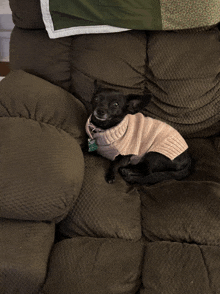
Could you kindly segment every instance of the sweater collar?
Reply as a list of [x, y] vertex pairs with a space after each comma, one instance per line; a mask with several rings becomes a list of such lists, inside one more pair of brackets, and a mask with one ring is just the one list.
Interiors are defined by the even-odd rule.
[[94, 138], [94, 133], [100, 132], [104, 131], [102, 129], [95, 126], [91, 121], [91, 119], [92, 115], [90, 115], [86, 123], [86, 131], [89, 137], [92, 139]]
[[104, 145], [108, 145], [120, 139], [126, 133], [128, 126], [129, 119], [129, 115], [126, 115], [124, 119], [117, 125], [109, 129], [102, 129], [95, 126], [91, 121], [91, 117], [92, 115], [91, 114], [87, 121], [86, 126], [86, 131], [90, 138], [93, 139], [99, 139], [99, 142]]

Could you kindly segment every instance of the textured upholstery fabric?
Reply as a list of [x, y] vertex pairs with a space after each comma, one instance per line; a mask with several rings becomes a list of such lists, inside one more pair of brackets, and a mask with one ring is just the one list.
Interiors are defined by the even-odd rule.
[[1, 99], [0, 113], [1, 117], [25, 118], [49, 125], [67, 133], [74, 137], [79, 145], [84, 145], [86, 140], [85, 128], [85, 124], [87, 117], [87, 113], [83, 105], [72, 95], [68, 92], [42, 79], [21, 70], [18, 70], [10, 73], [1, 83], [0, 91]]
[[[220, 82], [218, 73], [220, 69], [219, 56], [220, 45], [219, 41], [220, 33], [217, 27], [201, 30], [195, 30], [171, 32], [148, 32], [147, 37], [145, 32], [135, 31], [113, 34], [84, 35], [58, 39], [50, 39], [44, 30], [22, 30], [15, 27], [11, 37], [11, 44], [10, 63], [12, 69], [21, 69], [40, 76], [66, 89], [83, 100], [90, 101], [94, 88], [94, 80], [98, 79], [100, 83], [120, 90], [126, 93], [142, 94], [147, 87], [154, 97], [143, 113], [169, 123], [185, 136], [189, 137], [206, 136], [215, 135], [219, 128], [220, 90]], [[37, 56], [41, 56], [40, 63]]]
[[[145, 78], [146, 36], [145, 32], [136, 31], [113, 34], [84, 35], [64, 38], [54, 40], [49, 38], [45, 30], [22, 30], [15, 27], [11, 34], [10, 57], [10, 65], [12, 69], [21, 69], [41, 77], [77, 95], [85, 100], [90, 101], [94, 88], [94, 80], [97, 79], [104, 84], [122, 90], [126, 93], [134, 93], [139, 94], [143, 93], [145, 86]], [[34, 47], [34, 51], [29, 49]]]
[[134, 242], [117, 239], [79, 237], [62, 241], [55, 245], [51, 254], [48, 277], [41, 294], [68, 294], [73, 293], [88, 294], [135, 294], [140, 285], [141, 263], [143, 256], [143, 246], [142, 242]]
[[91, 101], [91, 96], [94, 90], [94, 80], [98, 79], [99, 82], [110, 87], [120, 90], [126, 93], [142, 94], [145, 89], [146, 84], [145, 77], [146, 40], [146, 33], [143, 31], [130, 31], [121, 33], [113, 34], [84, 35], [77, 37], [73, 37], [73, 49], [71, 61], [73, 65], [72, 70], [72, 83], [71, 92], [75, 92], [88, 101]]
[[159, 294], [163, 293], [194, 294], [206, 294], [219, 293], [220, 286], [219, 273], [219, 265], [220, 253], [219, 246], [208, 246], [193, 244], [173, 242], [160, 241], [158, 242], [152, 242], [147, 244], [143, 273], [143, 286], [139, 294]]
[[218, 151], [213, 143], [212, 139], [188, 139], [189, 149], [193, 153], [194, 167], [194, 171], [186, 180], [179, 182], [173, 181], [161, 183], [157, 185], [149, 187], [144, 187], [139, 190], [141, 196], [142, 210], [142, 227], [146, 242], [146, 247], [143, 274], [143, 288], [140, 294], [155, 293], [176, 293], [181, 294], [188, 293], [197, 294], [218, 293], [220, 286], [219, 278], [220, 258], [220, 252], [219, 247], [220, 241], [219, 226], [220, 218], [219, 214], [220, 206], [220, 157]]
[[216, 137], [214, 140], [214, 142], [215, 146], [219, 153], [220, 153], [220, 137]]
[[26, 294], [30, 293], [34, 294], [38, 294], [40, 289], [43, 284], [46, 277], [49, 255], [54, 241], [55, 223], [32, 222], [0, 219], [0, 293], [9, 294]]
[[[188, 140], [189, 148], [198, 157], [192, 156], [195, 161], [194, 172], [185, 180], [180, 182], [174, 181], [161, 183], [157, 185], [140, 189], [142, 208], [142, 226], [144, 235], [151, 241], [165, 240], [166, 241], [196, 243], [206, 245], [220, 245], [219, 226], [220, 217], [218, 213], [220, 206], [220, 157], [212, 142], [208, 139], [193, 139]], [[154, 205], [155, 201], [161, 205]]]
[[[143, 232], [147, 239], [153, 241], [163, 240], [167, 241], [193, 243], [207, 245], [219, 245], [220, 241], [219, 230], [219, 220], [220, 216], [218, 215], [220, 204], [220, 184], [209, 182], [211, 181], [197, 182], [193, 182], [186, 181], [179, 183], [164, 183], [154, 188], [150, 188], [146, 191], [149, 197], [145, 197], [142, 193], [142, 202]], [[159, 202], [161, 206], [160, 209], [154, 207], [154, 201]], [[173, 218], [169, 218], [171, 214]]]
[[[22, 30], [15, 26], [11, 34], [10, 45], [10, 69], [16, 70], [21, 69], [29, 73], [40, 77], [44, 79], [61, 87], [66, 90], [70, 90], [71, 80], [71, 68], [70, 64], [71, 48], [71, 38], [65, 38], [54, 40], [50, 40], [45, 30]], [[30, 48], [34, 48], [34, 50], [30, 50]]]
[[120, 238], [136, 240], [140, 239], [142, 234], [141, 231], [140, 204], [140, 199], [136, 189], [128, 186], [126, 184], [118, 174], [116, 183], [112, 185], [107, 184], [105, 180], [105, 174], [109, 165], [109, 161], [101, 157], [90, 154], [85, 155], [85, 175], [82, 188], [79, 196], [73, 207], [66, 218], [59, 224], [59, 229], [65, 236], [85, 236], [107, 238]]
[[[29, 220], [46, 220], [61, 219], [65, 216], [77, 197], [81, 188], [84, 170], [84, 162], [82, 152], [79, 143], [82, 143], [85, 137], [84, 124], [85, 124], [86, 114], [84, 107], [69, 93], [37, 77], [31, 75], [22, 71], [16, 71], [7, 76], [1, 83], [0, 92], [0, 117], [1, 139], [0, 147], [1, 165], [1, 188], [0, 195], [1, 217]], [[75, 111], [75, 115], [71, 114]]]
[[[217, 27], [199, 31], [193, 30], [186, 30], [174, 32], [155, 32], [150, 33], [148, 44], [148, 63], [149, 67], [146, 71], [147, 83], [147, 87], [155, 97], [147, 107], [145, 114], [164, 120], [179, 130], [183, 135], [193, 137], [193, 134], [210, 127], [220, 120], [220, 61], [219, 57], [220, 47], [220, 32]], [[215, 130], [210, 129], [208, 135], [213, 135]]]
[[19, 2], [15, 0], [10, 0], [10, 7], [13, 13], [12, 12], [13, 21], [15, 24], [17, 26], [24, 29], [44, 29], [45, 27], [43, 21], [41, 12], [40, 1], [32, 0], [19, 0]]

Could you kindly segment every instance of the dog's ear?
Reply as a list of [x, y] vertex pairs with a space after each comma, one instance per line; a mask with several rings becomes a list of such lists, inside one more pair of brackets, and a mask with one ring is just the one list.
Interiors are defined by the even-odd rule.
[[141, 95], [130, 94], [128, 95], [127, 96], [127, 109], [130, 114], [134, 114], [138, 112], [144, 108], [150, 101], [152, 96], [151, 94]]

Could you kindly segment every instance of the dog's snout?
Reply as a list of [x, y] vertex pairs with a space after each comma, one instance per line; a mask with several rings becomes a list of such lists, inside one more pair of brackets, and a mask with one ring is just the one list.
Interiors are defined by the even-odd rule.
[[106, 112], [104, 109], [100, 108], [98, 109], [97, 110], [97, 114], [100, 116], [104, 116]]
[[93, 113], [93, 114], [96, 118], [96, 119], [100, 120], [104, 120], [108, 119], [108, 115], [107, 110], [106, 110], [103, 108], [96, 108]]

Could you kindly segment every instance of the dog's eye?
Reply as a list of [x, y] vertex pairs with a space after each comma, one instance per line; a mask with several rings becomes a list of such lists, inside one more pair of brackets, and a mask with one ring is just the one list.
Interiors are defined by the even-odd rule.
[[98, 102], [99, 98], [98, 97], [94, 97], [93, 100], [94, 102]]
[[118, 107], [119, 106], [118, 102], [114, 102], [113, 105], [114, 107]]

